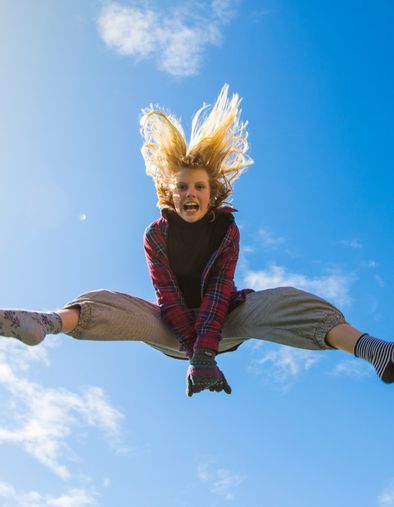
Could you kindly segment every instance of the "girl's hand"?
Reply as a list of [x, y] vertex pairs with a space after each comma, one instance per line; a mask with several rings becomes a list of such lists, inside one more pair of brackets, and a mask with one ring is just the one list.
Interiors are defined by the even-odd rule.
[[187, 394], [189, 397], [205, 389], [218, 392], [224, 390], [227, 394], [231, 394], [231, 388], [220, 369], [217, 366], [215, 358], [216, 353], [209, 349], [196, 349], [190, 361], [190, 365], [188, 369], [186, 382], [187, 384]]

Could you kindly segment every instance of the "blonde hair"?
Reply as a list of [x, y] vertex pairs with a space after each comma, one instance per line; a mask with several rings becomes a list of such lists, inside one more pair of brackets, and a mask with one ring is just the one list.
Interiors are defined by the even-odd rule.
[[173, 115], [165, 113], [151, 106], [144, 110], [140, 121], [141, 131], [144, 141], [141, 151], [146, 165], [146, 173], [153, 178], [158, 198], [157, 206], [167, 206], [174, 209], [172, 198], [171, 185], [175, 174], [182, 169], [205, 169], [209, 177], [213, 200], [211, 208], [218, 208], [232, 192], [232, 184], [253, 161], [246, 153], [248, 149], [247, 133], [246, 128], [248, 122], [240, 122], [240, 111], [239, 107], [241, 100], [237, 94], [233, 94], [231, 100], [227, 96], [229, 85], [225, 84], [209, 114], [207, 110], [210, 106], [204, 104], [195, 114], [192, 121], [191, 136], [189, 146], [187, 146], [183, 129], [180, 123]]

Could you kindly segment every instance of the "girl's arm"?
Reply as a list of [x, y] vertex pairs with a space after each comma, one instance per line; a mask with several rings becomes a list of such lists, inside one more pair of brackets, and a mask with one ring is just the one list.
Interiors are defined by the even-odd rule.
[[155, 290], [162, 317], [169, 325], [174, 332], [177, 340], [180, 345], [180, 350], [185, 352], [190, 359], [193, 352], [193, 347], [196, 337], [193, 318], [191, 312], [187, 307], [174, 275], [170, 267], [166, 251], [165, 239], [158, 225], [154, 223], [146, 229], [144, 237], [144, 249], [149, 271]]
[[235, 288], [233, 280], [236, 266], [238, 260], [240, 235], [237, 225], [233, 222], [229, 227], [225, 237], [226, 241], [225, 246], [216, 259], [211, 272], [195, 326], [195, 329], [197, 337], [194, 345], [194, 349], [208, 348], [218, 353], [218, 345], [221, 338], [221, 333], [228, 311], [231, 295]]

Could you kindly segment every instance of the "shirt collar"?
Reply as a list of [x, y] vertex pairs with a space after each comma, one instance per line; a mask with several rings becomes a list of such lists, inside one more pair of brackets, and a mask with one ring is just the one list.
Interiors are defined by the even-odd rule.
[[[230, 213], [237, 212], [238, 210], [230, 206], [224, 206], [215, 209], [215, 212], [219, 212]], [[166, 220], [167, 220], [167, 215], [168, 213], [174, 211], [167, 207], [164, 207], [160, 209], [161, 216]]]

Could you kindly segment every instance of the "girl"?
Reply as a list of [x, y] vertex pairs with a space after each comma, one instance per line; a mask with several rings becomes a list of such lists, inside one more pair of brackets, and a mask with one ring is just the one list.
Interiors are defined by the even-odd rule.
[[171, 357], [190, 361], [186, 377], [188, 396], [206, 389], [231, 393], [231, 388], [215, 360], [218, 354], [235, 350], [250, 337], [306, 349], [341, 349], [371, 362], [380, 378], [387, 383], [394, 383], [394, 343], [379, 340], [350, 326], [340, 311], [324, 299], [292, 287], [282, 287], [255, 292], [251, 289], [237, 290], [233, 280], [239, 252], [239, 232], [234, 217], [235, 210], [224, 202], [232, 194], [232, 184], [252, 161], [247, 155], [247, 124], [240, 121], [239, 97], [235, 94], [228, 99], [228, 85], [224, 85], [212, 110], [207, 115], [207, 106], [203, 106], [194, 116], [190, 143], [188, 147], [181, 125], [175, 118], [151, 107], [142, 113], [141, 130], [144, 140], [142, 151], [148, 173], [154, 181], [162, 216], [145, 229], [144, 245], [148, 267], [157, 296], [157, 305], [126, 294], [105, 290], [97, 290], [81, 295], [53, 313], [42, 313], [23, 310], [0, 310], [0, 335], [14, 337], [29, 345], [37, 345], [48, 334], [65, 333], [75, 338], [97, 340], [140, 340]]

